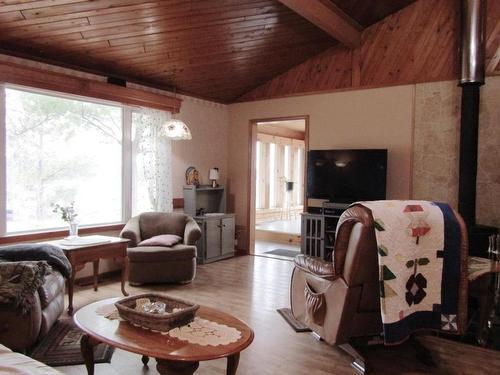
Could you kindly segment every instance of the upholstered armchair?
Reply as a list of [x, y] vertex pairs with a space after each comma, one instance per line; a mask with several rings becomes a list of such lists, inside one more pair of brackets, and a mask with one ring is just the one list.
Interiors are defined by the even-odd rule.
[[178, 213], [147, 212], [131, 218], [127, 223], [119, 236], [130, 240], [128, 252], [129, 262], [129, 282], [133, 285], [148, 283], [188, 283], [194, 279], [196, 271], [196, 241], [201, 237], [201, 231], [194, 219], [187, 215]]

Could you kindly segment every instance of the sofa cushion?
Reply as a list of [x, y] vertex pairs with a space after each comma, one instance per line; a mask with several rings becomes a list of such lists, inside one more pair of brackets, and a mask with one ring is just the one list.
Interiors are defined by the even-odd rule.
[[42, 363], [32, 359], [22, 354], [16, 353], [11, 351], [6, 347], [0, 344], [0, 373], [5, 374], [36, 375], [62, 374], [60, 372]]
[[64, 294], [65, 282], [64, 277], [59, 272], [55, 271], [45, 276], [45, 282], [38, 289], [41, 305], [42, 309], [45, 309], [54, 299], [56, 297], [61, 294]]
[[143, 246], [128, 249], [128, 257], [131, 262], [167, 262], [177, 260], [188, 260], [196, 257], [196, 247], [181, 244], [177, 244], [170, 248], [155, 246]]
[[170, 234], [163, 234], [165, 235], [160, 235], [154, 236], [139, 243], [138, 246], [158, 246], [171, 247], [176, 244], [182, 241], [182, 237], [176, 235]]
[[139, 217], [139, 223], [141, 234], [141, 239], [145, 240], [152, 237], [163, 234], [174, 234], [183, 237], [186, 223], [188, 216], [180, 213], [170, 213], [148, 212], [146, 213], [142, 213]]

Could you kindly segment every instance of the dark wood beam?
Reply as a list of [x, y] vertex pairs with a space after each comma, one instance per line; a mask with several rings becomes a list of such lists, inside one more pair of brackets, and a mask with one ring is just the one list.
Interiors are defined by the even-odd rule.
[[278, 0], [283, 4], [311, 22], [337, 40], [350, 48], [355, 48], [359, 46], [361, 42], [361, 34], [363, 27], [351, 17], [344, 12], [332, 2], [328, 0]]
[[8, 83], [25, 86], [49, 90], [63, 93], [107, 100], [130, 105], [146, 107], [168, 111], [175, 113], [179, 112], [182, 100], [175, 97], [148, 92], [134, 88], [124, 87], [74, 76], [33, 68], [25, 67], [17, 64], [0, 62], [0, 82]]

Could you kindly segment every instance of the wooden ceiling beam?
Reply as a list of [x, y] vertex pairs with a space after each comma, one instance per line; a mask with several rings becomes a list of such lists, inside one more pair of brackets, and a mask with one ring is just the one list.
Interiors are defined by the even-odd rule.
[[361, 42], [361, 35], [363, 28], [358, 22], [344, 12], [332, 2], [328, 0], [278, 0], [283, 4], [311, 22], [328, 34], [343, 44], [350, 48], [355, 48], [359, 46]]
[[158, 94], [132, 88], [114, 85], [99, 81], [95, 81], [84, 78], [44, 70], [35, 68], [30, 68], [17, 64], [0, 62], [0, 82], [48, 90], [63, 93], [106, 100], [130, 105], [146, 107], [169, 111], [175, 113], [179, 112], [182, 100], [178, 98], [166, 95]]

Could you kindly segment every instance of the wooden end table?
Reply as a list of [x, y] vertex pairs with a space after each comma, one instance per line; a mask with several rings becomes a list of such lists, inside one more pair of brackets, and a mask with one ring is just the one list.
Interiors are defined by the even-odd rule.
[[105, 343], [120, 349], [142, 355], [142, 362], [146, 365], [150, 357], [156, 358], [158, 372], [162, 375], [178, 374], [183, 375], [191, 375], [197, 370], [200, 361], [211, 360], [221, 358], [227, 358], [227, 375], [235, 375], [238, 367], [240, 352], [250, 345], [254, 337], [253, 330], [242, 321], [231, 315], [209, 307], [201, 306], [197, 313], [199, 317], [238, 329], [241, 333], [240, 339], [233, 343], [217, 346], [192, 344], [182, 340], [134, 326], [126, 321], [108, 319], [98, 313], [99, 308], [115, 303], [119, 298], [110, 298], [90, 304], [78, 310], [73, 318], [77, 326], [85, 332], [81, 340], [81, 349], [89, 375], [94, 375], [93, 347], [100, 343]]
[[69, 261], [72, 267], [72, 272], [68, 282], [68, 297], [69, 303], [67, 311], [69, 315], [73, 315], [73, 298], [74, 282], [76, 273], [84, 267], [86, 263], [93, 262], [93, 282], [94, 290], [97, 291], [98, 287], [98, 283], [99, 263], [100, 259], [110, 259], [121, 260], [122, 264], [121, 285], [121, 290], [124, 296], [129, 296], [125, 289], [125, 282], [128, 277], [128, 268], [127, 245], [129, 240], [124, 238], [104, 236], [100, 236], [105, 242], [73, 246], [66, 245], [61, 243], [64, 240], [58, 240], [46, 242], [62, 249]]

